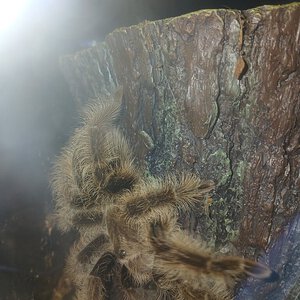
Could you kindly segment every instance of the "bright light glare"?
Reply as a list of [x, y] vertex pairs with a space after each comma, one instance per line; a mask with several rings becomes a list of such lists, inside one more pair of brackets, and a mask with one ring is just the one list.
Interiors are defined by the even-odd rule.
[[26, 5], [29, 1], [27, 0], [0, 0], [0, 31], [1, 31], [5, 29], [15, 22], [18, 17], [23, 11]]

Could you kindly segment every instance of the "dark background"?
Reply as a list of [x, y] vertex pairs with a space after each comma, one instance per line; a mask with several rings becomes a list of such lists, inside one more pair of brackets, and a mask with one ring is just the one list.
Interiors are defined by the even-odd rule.
[[288, 3], [293, 1], [226, 1], [176, 0], [45, 0], [41, 1], [29, 1], [29, 5], [12, 26], [0, 32], [0, 300], [9, 299], [50, 299], [53, 287], [58, 279], [63, 262], [63, 253], [57, 257], [56, 253], [68, 242], [55, 231], [50, 232], [45, 223], [45, 216], [51, 212], [52, 205], [48, 177], [52, 162], [78, 122], [77, 114], [72, 105], [72, 97], [59, 69], [58, 60], [61, 55], [70, 54], [90, 46], [95, 41], [101, 41], [110, 32], [116, 28], [136, 24], [144, 20], [152, 20], [170, 17], [205, 8], [224, 8], [245, 9], [266, 4]]

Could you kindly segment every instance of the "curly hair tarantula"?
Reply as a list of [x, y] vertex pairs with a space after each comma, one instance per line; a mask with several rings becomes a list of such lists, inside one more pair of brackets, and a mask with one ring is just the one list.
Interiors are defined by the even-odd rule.
[[201, 242], [188, 236], [177, 223], [178, 211], [188, 211], [200, 203], [204, 205], [207, 195], [213, 188], [213, 182], [201, 180], [193, 174], [186, 173], [154, 179], [145, 178], [134, 165], [132, 152], [125, 138], [115, 123], [121, 106], [122, 89], [118, 89], [111, 99], [101, 104], [92, 104], [84, 114], [82, 127], [77, 130], [55, 164], [52, 180], [52, 184], [56, 206], [57, 221], [61, 230], [65, 232], [75, 228], [79, 233], [79, 239], [73, 247], [68, 258], [66, 270], [76, 286], [76, 299], [81, 300], [122, 299], [145, 299], [146, 295], [154, 299], [231, 299], [235, 280], [246, 275], [262, 279], [275, 279], [276, 273], [260, 263], [234, 256], [219, 256], [210, 252]]

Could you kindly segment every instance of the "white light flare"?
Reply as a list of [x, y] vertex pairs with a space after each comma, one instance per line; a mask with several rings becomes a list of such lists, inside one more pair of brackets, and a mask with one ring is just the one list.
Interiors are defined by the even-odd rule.
[[0, 0], [0, 32], [8, 28], [9, 27], [15, 22], [25, 9], [30, 0]]

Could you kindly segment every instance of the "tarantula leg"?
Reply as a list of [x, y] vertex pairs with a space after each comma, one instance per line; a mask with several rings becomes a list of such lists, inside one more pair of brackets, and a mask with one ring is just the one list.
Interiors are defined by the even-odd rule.
[[[131, 150], [119, 129], [115, 128], [110, 128], [100, 139], [96, 132], [91, 135], [91, 143], [94, 165], [94, 179], [100, 190], [101, 190], [113, 196], [124, 192], [132, 190], [139, 180], [139, 174], [133, 164], [133, 160]], [[94, 142], [99, 146], [92, 146]]]
[[93, 240], [81, 251], [79, 253], [77, 256], [78, 262], [83, 263], [87, 263], [93, 255], [95, 251], [97, 251], [101, 248], [106, 244], [108, 244], [110, 241], [108, 235], [103, 233]]
[[235, 278], [245, 275], [251, 276], [260, 279], [270, 280], [272, 281], [278, 279], [277, 273], [261, 263], [237, 257], [214, 257], [197, 242], [180, 232], [174, 232], [166, 236], [162, 223], [152, 223], [151, 228], [150, 238], [155, 254], [157, 264], [162, 271], [168, 273], [173, 278], [181, 279], [194, 278], [198, 277], [204, 274], [214, 276]]
[[130, 165], [132, 161], [132, 154], [127, 142], [120, 130], [116, 128], [116, 120], [119, 114], [122, 97], [122, 89], [118, 89], [114, 96], [114, 101], [107, 101], [101, 104], [96, 102], [87, 108], [83, 117], [83, 126], [77, 130], [68, 148], [68, 152], [71, 159], [71, 169], [74, 180], [79, 189], [88, 194], [92, 193], [98, 185], [100, 189], [103, 187], [104, 182], [112, 170], [110, 163], [118, 160], [121, 162], [119, 168]]
[[72, 221], [73, 225], [76, 227], [80, 228], [80, 230], [83, 226], [84, 228], [94, 226], [101, 224], [102, 224], [103, 220], [103, 213], [102, 213], [98, 211], [85, 211], [81, 212], [78, 212], [73, 216]]
[[156, 219], [159, 217], [164, 217], [179, 209], [187, 210], [194, 206], [195, 204], [204, 200], [205, 195], [213, 189], [214, 185], [212, 181], [201, 181], [196, 175], [190, 174], [184, 174], [179, 178], [174, 177], [176, 176], [169, 177], [164, 180], [158, 180], [140, 185], [140, 189], [134, 192], [130, 195], [126, 195], [126, 199], [123, 200], [123, 209], [125, 218], [130, 222], [138, 219], [143, 220]]
[[237, 257], [220, 257], [211, 261], [210, 270], [212, 273], [216, 273], [222, 274], [227, 273], [234, 277], [244, 274], [269, 282], [278, 281], [279, 277], [278, 273], [277, 273], [266, 266], [260, 263], [250, 260]]

